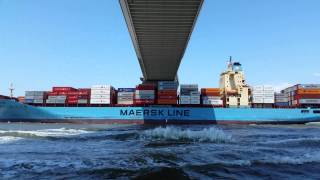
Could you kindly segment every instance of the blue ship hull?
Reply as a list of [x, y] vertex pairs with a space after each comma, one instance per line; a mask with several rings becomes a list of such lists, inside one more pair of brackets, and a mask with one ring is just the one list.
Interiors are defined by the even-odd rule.
[[164, 123], [183, 124], [263, 124], [267, 123], [272, 124], [294, 124], [312, 122], [320, 122], [320, 109], [269, 109], [247, 108], [219, 108], [197, 107], [36, 107], [19, 103], [11, 100], [0, 100], [0, 122], [33, 122], [56, 123], [127, 123], [160, 124]]

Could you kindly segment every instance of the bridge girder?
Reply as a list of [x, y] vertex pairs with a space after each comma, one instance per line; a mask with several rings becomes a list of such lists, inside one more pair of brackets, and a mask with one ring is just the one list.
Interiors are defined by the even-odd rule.
[[198, 16], [204, 0], [119, 0], [127, 25], [137, 56], [145, 81], [172, 80], [176, 80], [177, 72], [186, 49], [193, 30]]

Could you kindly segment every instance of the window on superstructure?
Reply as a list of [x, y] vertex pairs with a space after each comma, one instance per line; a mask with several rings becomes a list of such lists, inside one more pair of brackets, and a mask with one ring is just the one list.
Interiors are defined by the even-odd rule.
[[301, 113], [309, 113], [309, 110], [301, 110]]
[[314, 110], [313, 113], [318, 114], [320, 114], [320, 110]]

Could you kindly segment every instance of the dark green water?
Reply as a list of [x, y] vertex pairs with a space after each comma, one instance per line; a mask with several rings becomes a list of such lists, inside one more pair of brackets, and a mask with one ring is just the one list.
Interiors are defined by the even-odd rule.
[[79, 125], [57, 124], [0, 124], [0, 179], [262, 179], [320, 179], [320, 126], [313, 125], [269, 126], [215, 126], [170, 126], [162, 127], [135, 125], [125, 126], [121, 125]]

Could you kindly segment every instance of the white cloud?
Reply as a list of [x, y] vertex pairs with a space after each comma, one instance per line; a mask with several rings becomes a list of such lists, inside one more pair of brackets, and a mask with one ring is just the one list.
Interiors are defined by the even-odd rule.
[[319, 77], [320, 77], [320, 72], [317, 72], [313, 74], [314, 76]]

